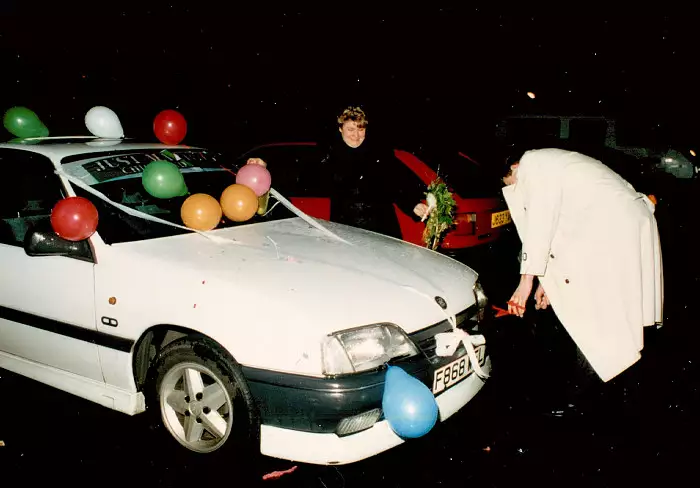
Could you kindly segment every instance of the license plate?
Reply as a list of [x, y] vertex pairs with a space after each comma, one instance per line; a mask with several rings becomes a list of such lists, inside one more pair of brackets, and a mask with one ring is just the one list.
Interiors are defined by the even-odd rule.
[[511, 218], [509, 210], [498, 212], [492, 214], [491, 227], [494, 228], [502, 226], [511, 223]]
[[[434, 377], [432, 390], [435, 395], [453, 386], [471, 374], [474, 369], [467, 354], [450, 363], [437, 369], [434, 373]], [[476, 356], [480, 364], [482, 363], [484, 354], [484, 345], [475, 347]]]

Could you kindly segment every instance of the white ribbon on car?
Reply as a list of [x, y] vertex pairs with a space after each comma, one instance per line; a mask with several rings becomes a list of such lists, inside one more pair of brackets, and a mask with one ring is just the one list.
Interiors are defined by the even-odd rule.
[[[219, 236], [206, 231], [201, 231], [177, 224], [168, 221], [131, 208], [122, 204], [115, 202], [101, 192], [95, 189], [78, 178], [67, 173], [61, 168], [57, 168], [55, 173], [69, 181], [72, 184], [97, 197], [109, 204], [121, 210], [129, 215], [149, 221], [197, 233], [217, 243], [224, 244], [243, 244], [236, 240]], [[315, 220], [294, 206], [294, 205], [272, 188], [270, 188], [270, 193], [282, 204], [296, 215], [313, 227], [342, 242], [351, 245], [352, 244], [333, 233]]]
[[352, 244], [326, 228], [315, 219], [311, 217], [296, 207], [288, 200], [271, 187], [270, 194], [273, 196], [287, 208], [296, 215], [313, 227], [334, 238], [346, 244], [351, 245]]
[[475, 346], [479, 346], [485, 344], [485, 338], [482, 334], [470, 335], [465, 330], [457, 328], [455, 314], [450, 313], [435, 302], [433, 298], [426, 294], [412, 287], [403, 285], [405, 288], [427, 299], [432, 303], [437, 305], [441, 311], [447, 316], [447, 319], [452, 328], [450, 332], [439, 333], [435, 335], [436, 347], [436, 353], [438, 356], [445, 357], [453, 355], [459, 347], [460, 343], [464, 344], [468, 356], [476, 374], [483, 382], [490, 377], [481, 367], [480, 363], [476, 355]]
[[56, 174], [64, 178], [74, 185], [99, 198], [109, 204], [121, 210], [129, 215], [149, 221], [159, 223], [180, 229], [195, 232], [217, 243], [241, 244], [239, 241], [214, 235], [208, 232], [201, 231], [173, 223], [163, 219], [156, 217], [113, 201], [101, 192], [91, 187], [80, 179], [68, 174], [60, 168], [55, 170]]

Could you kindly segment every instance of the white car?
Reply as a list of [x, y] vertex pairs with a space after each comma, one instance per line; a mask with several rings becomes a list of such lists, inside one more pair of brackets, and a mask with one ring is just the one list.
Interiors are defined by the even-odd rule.
[[[216, 197], [236, 179], [214, 153], [205, 149], [84, 137], [35, 139], [0, 145], [4, 187], [0, 195], [0, 367], [132, 416], [149, 409], [183, 447], [202, 454], [236, 446], [251, 446], [256, 454], [314, 464], [346, 464], [372, 456], [406, 441], [392, 431], [381, 410], [386, 364], [399, 365], [434, 391], [441, 422], [469, 403], [485, 383], [475, 370], [488, 374], [492, 365], [484, 343], [475, 347], [478, 367], [471, 363], [463, 342], [452, 356], [437, 355], [435, 335], [456, 326], [474, 335], [484, 333], [482, 319], [487, 300], [472, 269], [438, 253], [398, 240], [347, 226], [307, 218], [282, 198], [272, 199], [268, 212], [241, 224], [224, 219], [216, 230], [201, 234], [182, 227], [179, 208], [185, 197], [158, 201], [144, 190], [140, 172], [152, 160], [169, 158], [181, 167], [190, 193], [207, 193]], [[50, 211], [61, 198], [78, 195], [90, 199], [99, 211], [98, 231], [87, 240], [74, 242], [58, 238], [50, 224]], [[273, 183], [277, 169], [269, 162]]]

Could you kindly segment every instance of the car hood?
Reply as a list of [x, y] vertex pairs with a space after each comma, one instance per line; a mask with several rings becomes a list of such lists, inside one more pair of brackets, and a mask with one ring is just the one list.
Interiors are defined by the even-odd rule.
[[436, 297], [443, 297], [448, 304], [447, 313], [457, 313], [475, 302], [471, 290], [478, 274], [468, 267], [439, 253], [382, 235], [338, 224], [324, 222], [324, 226], [346, 242], [327, 234], [298, 218], [284, 220], [219, 230], [212, 233], [220, 239], [213, 241], [195, 233], [122, 244], [141, 267], [159, 266], [159, 276], [182, 280], [182, 284], [205, 281], [227, 289], [231, 302], [237, 296], [259, 301], [267, 298], [271, 304], [284, 304], [302, 315], [309, 315], [307, 323], [324, 323], [321, 327], [333, 330], [375, 321], [387, 321], [399, 324], [409, 333], [446, 318], [446, 312], [437, 304]]
[[[474, 304], [473, 286], [478, 274], [459, 262], [430, 250], [374, 233], [323, 221], [323, 225], [344, 241], [313, 227], [298, 217], [279, 221], [247, 225], [214, 231], [215, 241], [194, 233], [109, 246], [114, 259], [104, 259], [96, 269], [98, 290], [107, 283], [110, 291], [98, 292], [98, 297], [120, 295], [120, 303], [131, 303], [130, 323], [117, 333], [137, 337], [154, 324], [169, 324], [201, 332], [223, 345], [241, 364], [274, 370], [319, 374], [322, 337], [332, 332], [377, 323], [392, 323], [411, 333], [438, 323]], [[447, 310], [441, 309], [435, 297], [442, 297], [447, 303]]]

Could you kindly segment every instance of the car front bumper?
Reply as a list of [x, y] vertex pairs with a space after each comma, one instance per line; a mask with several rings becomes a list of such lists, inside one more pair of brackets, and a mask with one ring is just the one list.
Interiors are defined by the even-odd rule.
[[[401, 443], [402, 439], [393, 433], [383, 416], [382, 405], [386, 368], [335, 377], [311, 377], [243, 367], [243, 372], [259, 412], [261, 427], [261, 450], [264, 455], [302, 462], [324, 464], [343, 464], [357, 461], [376, 454]], [[447, 320], [408, 335], [422, 353], [417, 356], [391, 361], [392, 365], [398, 366], [431, 389], [435, 372], [459, 358], [466, 356], [465, 346], [461, 344], [453, 356], [443, 357], [436, 354], [435, 334], [450, 331], [451, 326]], [[441, 421], [446, 420], [475, 396], [485, 383], [473, 372], [436, 396]], [[468, 318], [476, 313], [476, 305], [457, 315], [457, 325], [472, 334], [479, 334], [480, 324]], [[483, 370], [490, 371], [491, 366], [487, 345], [480, 362]]]
[[[332, 432], [306, 431], [291, 429], [263, 423], [260, 430], [261, 440], [260, 446], [262, 455], [298, 462], [323, 465], [340, 465], [356, 462], [373, 456], [405, 442], [402, 438], [395, 434], [386, 420], [380, 420], [367, 430], [341, 437]], [[459, 383], [443, 392], [436, 397], [439, 413], [439, 421], [443, 422], [467, 404], [484, 386], [484, 381], [473, 373]], [[488, 374], [491, 369], [491, 360], [487, 355], [481, 369]]]

